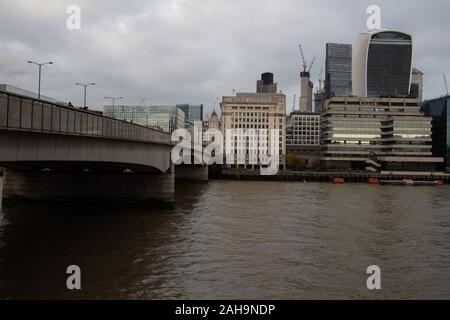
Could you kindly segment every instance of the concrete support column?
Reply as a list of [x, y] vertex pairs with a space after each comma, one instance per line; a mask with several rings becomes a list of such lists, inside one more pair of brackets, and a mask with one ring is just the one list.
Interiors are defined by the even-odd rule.
[[196, 181], [205, 182], [209, 181], [208, 180], [209, 171], [208, 166], [182, 165], [180, 165], [175, 167], [175, 176], [177, 180]]
[[5, 168], [3, 191], [3, 204], [6, 205], [24, 201], [84, 201], [128, 203], [135, 203], [144, 202], [172, 206], [175, 199], [174, 166], [166, 173], [147, 174], [137, 173], [105, 173], [55, 172], [18, 171]]

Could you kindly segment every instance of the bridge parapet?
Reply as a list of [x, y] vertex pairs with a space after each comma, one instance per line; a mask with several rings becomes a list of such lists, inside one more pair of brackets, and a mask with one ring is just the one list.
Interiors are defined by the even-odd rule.
[[146, 127], [120, 120], [104, 116], [97, 113], [23, 96], [7, 92], [0, 91], [0, 130], [24, 131], [55, 134], [85, 136], [100, 138], [125, 140], [145, 142], [167, 145], [172, 145], [170, 135], [156, 129]]

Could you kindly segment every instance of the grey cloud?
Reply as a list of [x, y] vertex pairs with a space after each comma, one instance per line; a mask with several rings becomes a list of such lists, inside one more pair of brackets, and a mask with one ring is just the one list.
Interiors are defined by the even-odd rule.
[[[100, 110], [105, 95], [122, 95], [127, 103], [138, 103], [144, 96], [148, 103], [204, 103], [209, 113], [217, 97], [230, 94], [233, 88], [242, 91], [254, 90], [256, 80], [261, 72], [273, 71], [281, 89], [286, 93], [290, 105], [294, 94], [299, 94], [300, 58], [297, 43], [302, 43], [308, 56], [318, 58], [312, 73], [314, 81], [318, 78], [320, 67], [324, 65], [325, 42], [353, 43], [357, 33], [366, 30], [366, 7], [377, 3], [382, 9], [383, 25], [413, 33], [415, 37], [415, 65], [425, 73], [425, 96], [429, 98], [443, 94], [442, 73], [450, 73], [448, 53], [450, 45], [446, 40], [448, 35], [450, 5], [449, 1], [370, 1], [350, 0], [346, 1], [250, 0], [230, 0], [92, 1], [50, 0], [44, 1], [2, 0], [0, 15], [0, 81], [35, 90], [37, 71], [25, 63], [28, 59], [55, 61], [55, 65], [46, 68], [43, 80], [43, 94], [80, 105], [82, 99], [81, 88], [74, 86], [75, 82], [83, 81], [96, 82], [97, 86], [88, 90], [89, 105]], [[82, 12], [82, 28], [79, 32], [66, 30], [66, 7], [71, 4], [80, 5]]]

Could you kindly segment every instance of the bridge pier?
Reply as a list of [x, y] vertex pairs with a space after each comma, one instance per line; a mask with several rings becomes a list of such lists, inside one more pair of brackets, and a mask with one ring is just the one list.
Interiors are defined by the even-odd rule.
[[208, 175], [209, 173], [208, 166], [198, 165], [186, 165], [182, 164], [184, 165], [179, 165], [175, 167], [175, 176], [177, 180], [192, 181], [203, 182], [207, 182], [208, 180]]
[[3, 205], [12, 205], [25, 202], [44, 201], [69, 202], [74, 201], [106, 203], [140, 203], [158, 206], [170, 207], [174, 206], [175, 194], [174, 171], [173, 167], [166, 173], [107, 173], [85, 172], [55, 172], [23, 171], [8, 169], [4, 170], [3, 199]]

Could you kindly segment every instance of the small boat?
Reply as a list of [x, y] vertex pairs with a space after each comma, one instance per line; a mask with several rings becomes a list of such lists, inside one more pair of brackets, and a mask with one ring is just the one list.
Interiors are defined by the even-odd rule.
[[334, 178], [333, 181], [333, 183], [338, 184], [344, 184], [345, 182], [346, 181], [342, 178]]
[[374, 185], [379, 185], [380, 183], [379, 179], [377, 178], [369, 178], [368, 183]]

